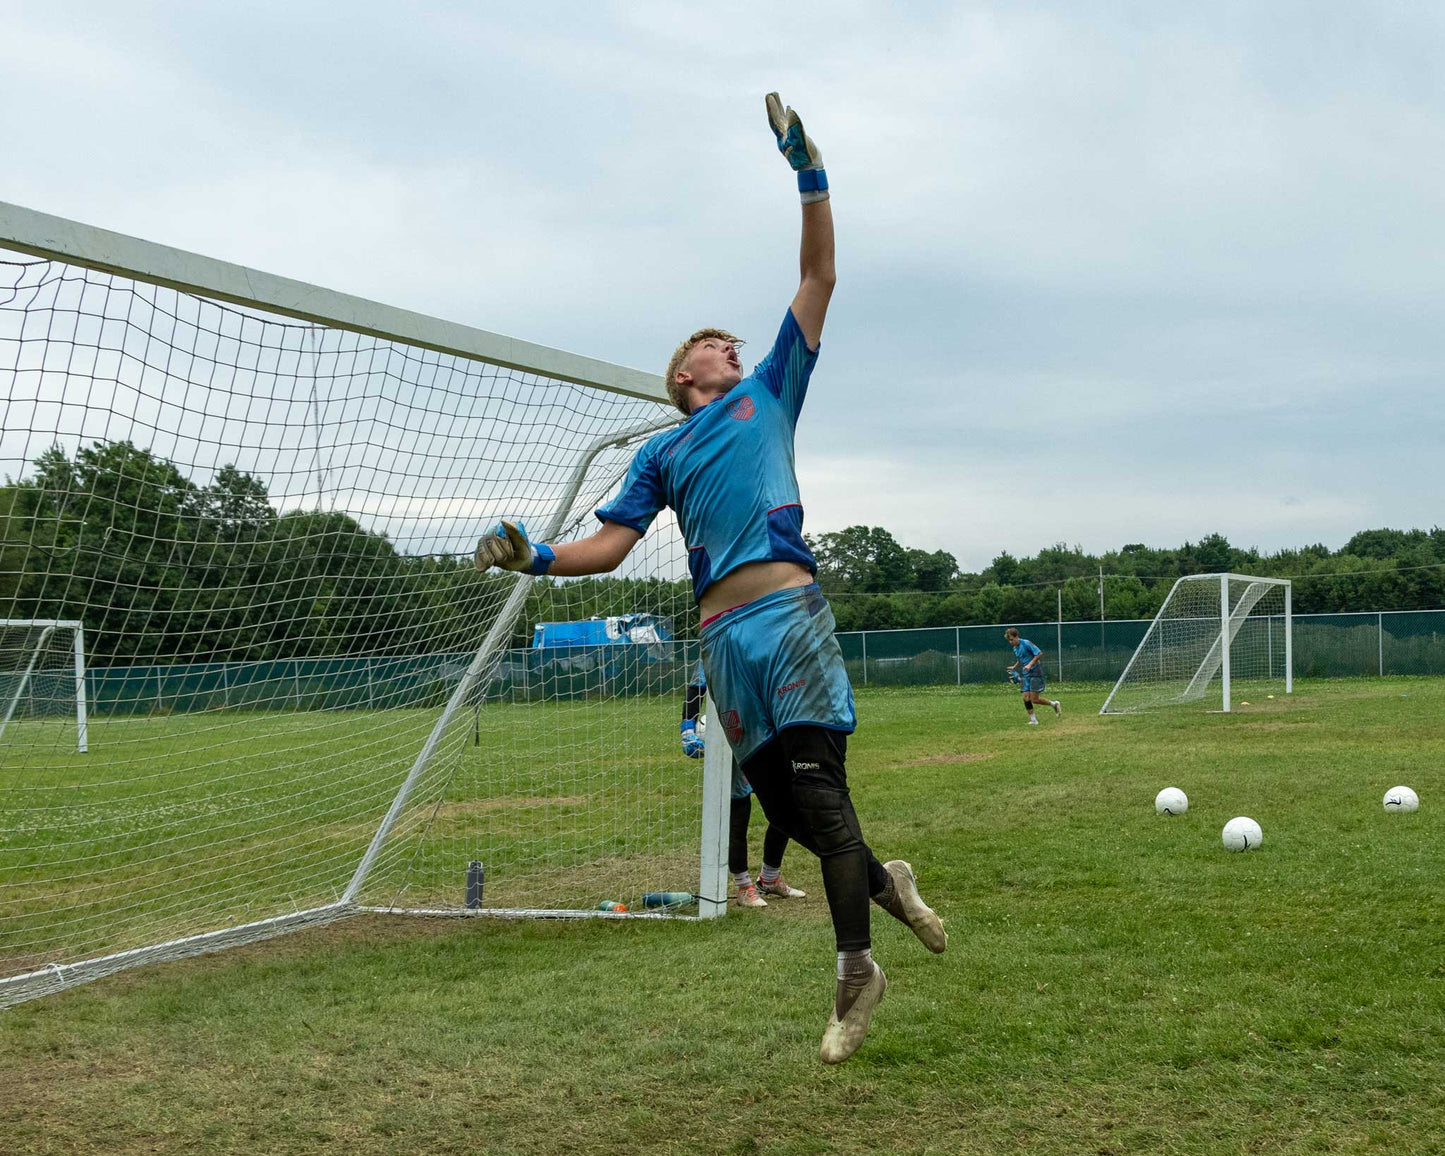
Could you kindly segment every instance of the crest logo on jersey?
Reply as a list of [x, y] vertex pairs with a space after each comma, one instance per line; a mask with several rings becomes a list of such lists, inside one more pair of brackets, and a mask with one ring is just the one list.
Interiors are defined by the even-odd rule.
[[737, 744], [742, 740], [744, 729], [739, 715], [736, 710], [728, 710], [723, 712], [722, 719], [725, 733], [730, 743]]
[[754, 403], [750, 396], [746, 395], [740, 398], [728, 403], [726, 408], [729, 416], [736, 420], [747, 421], [753, 417], [756, 411]]

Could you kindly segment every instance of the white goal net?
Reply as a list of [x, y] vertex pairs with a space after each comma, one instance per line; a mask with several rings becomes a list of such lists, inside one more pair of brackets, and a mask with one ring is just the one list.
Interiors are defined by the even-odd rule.
[[83, 754], [87, 747], [85, 662], [83, 624], [78, 621], [0, 619], [0, 744], [42, 746], [60, 744]]
[[1228, 574], [1200, 574], [1177, 580], [1099, 713], [1123, 713], [1203, 700], [1230, 712], [1232, 702], [1263, 698], [1272, 693], [1293, 692], [1291, 585], [1287, 580]]
[[[474, 570], [471, 553], [480, 534], [502, 517], [524, 520], [535, 536], [556, 541], [588, 533], [643, 437], [676, 421], [658, 378], [0, 205], [0, 616], [32, 623], [2, 635], [0, 689], [12, 717], [0, 741], [0, 1006], [146, 961], [185, 956], [371, 910], [585, 914], [610, 901], [643, 913], [646, 892], [709, 893], [719, 836], [704, 837], [703, 764], [682, 757], [677, 732], [683, 691], [699, 653], [684, 549], [675, 525], [664, 515], [616, 576], [569, 582]], [[88, 742], [74, 742], [77, 688], [88, 700]], [[84, 627], [84, 671], [58, 657]], [[574, 624], [561, 645], [535, 645], [552, 623]], [[40, 640], [35, 621], [71, 624]], [[59, 714], [70, 720], [70, 742], [54, 739]], [[620, 620], [649, 629], [606, 632]]]

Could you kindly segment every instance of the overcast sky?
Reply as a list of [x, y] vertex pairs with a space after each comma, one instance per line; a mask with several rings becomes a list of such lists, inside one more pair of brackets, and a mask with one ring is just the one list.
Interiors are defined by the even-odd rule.
[[0, 199], [552, 346], [660, 372], [677, 340], [701, 325], [723, 325], [752, 339], [744, 362], [761, 357], [796, 286], [798, 210], [793, 180], [766, 127], [761, 96], [773, 88], [798, 109], [827, 161], [837, 225], [839, 281], [798, 437], [798, 464], [810, 532], [883, 524], [908, 546], [951, 551], [967, 570], [1060, 541], [1097, 551], [1136, 541], [1166, 547], [1216, 531], [1267, 551], [1321, 541], [1335, 549], [1359, 528], [1440, 524], [1445, 307], [1445, 6], [1423, 3], [822, 4], [367, 4], [222, 4], [0, 3]]

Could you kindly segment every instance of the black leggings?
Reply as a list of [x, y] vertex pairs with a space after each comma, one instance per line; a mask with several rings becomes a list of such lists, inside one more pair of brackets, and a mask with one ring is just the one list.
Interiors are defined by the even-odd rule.
[[[747, 834], [752, 808], [752, 795], [730, 800], [729, 869], [734, 876], [748, 869]], [[762, 862], [775, 867], [780, 867], [788, 842], [788, 835], [770, 823], [764, 837]]]
[[869, 948], [869, 898], [886, 890], [888, 876], [863, 839], [846, 782], [845, 762], [847, 735], [817, 726], [788, 727], [741, 765], [742, 770], [754, 790], [770, 823], [818, 856], [839, 951], [854, 951]]

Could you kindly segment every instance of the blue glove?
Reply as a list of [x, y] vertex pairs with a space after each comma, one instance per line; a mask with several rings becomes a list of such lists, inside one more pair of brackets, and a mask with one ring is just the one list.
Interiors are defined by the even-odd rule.
[[696, 720], [683, 720], [681, 724], [681, 739], [683, 752], [687, 757], [696, 759], [704, 757], [705, 745], [704, 740], [696, 734]]
[[807, 203], [828, 199], [828, 183], [820, 151], [805, 131], [798, 114], [790, 107], [784, 108], [777, 93], [770, 93], [764, 98], [770, 126], [777, 140], [778, 147], [798, 176], [798, 185], [802, 202]]
[[547, 544], [534, 544], [529, 541], [524, 524], [502, 521], [479, 541], [475, 555], [476, 568], [483, 572], [493, 566], [508, 570], [536, 575], [546, 574], [555, 558], [555, 552]]
[[1011, 682], [1019, 685], [1022, 681], [1020, 673], [1016, 669], [1010, 668], [1006, 668], [1008, 676]]

